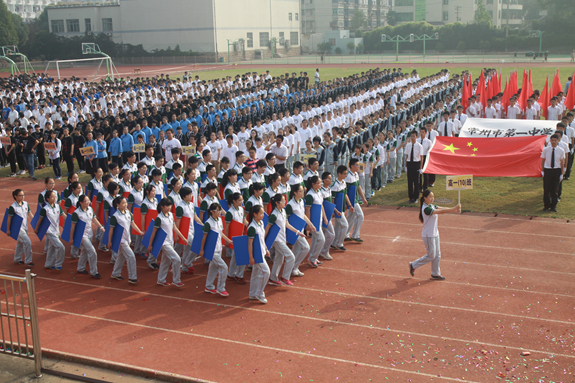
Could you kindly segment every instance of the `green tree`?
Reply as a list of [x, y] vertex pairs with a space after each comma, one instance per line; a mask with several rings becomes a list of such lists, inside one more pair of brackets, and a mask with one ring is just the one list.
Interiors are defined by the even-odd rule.
[[341, 55], [342, 51], [340, 47], [336, 47], [335, 50], [335, 54], [340, 55]]
[[353, 53], [355, 49], [355, 43], [350, 41], [346, 46], [347, 48], [350, 52], [351, 53]]
[[46, 7], [38, 17], [37, 21], [38, 25], [38, 29], [41, 31], [49, 31], [49, 21], [47, 11], [48, 11], [48, 7]]
[[477, 8], [474, 15], [473, 22], [475, 24], [479, 24], [486, 23], [490, 26], [492, 22], [492, 18], [489, 14], [486, 8], [483, 0], [477, 0]]
[[359, 54], [363, 53], [364, 49], [364, 45], [361, 43], [359, 43], [356, 48], [357, 53]]
[[14, 26], [11, 15], [4, 1], [0, 0], [0, 45], [18, 45], [18, 35]]
[[350, 30], [356, 30], [360, 28], [368, 26], [367, 25], [367, 23], [366, 18], [363, 12], [359, 10], [355, 10], [350, 23]]
[[324, 43], [319, 43], [317, 46], [317, 51], [322, 54], [329, 53], [331, 53], [332, 46], [331, 45], [329, 42], [322, 42]]
[[22, 19], [19, 15], [15, 14], [11, 14], [12, 20], [13, 25], [18, 36], [18, 41], [17, 45], [21, 46], [25, 45], [28, 40], [29, 33], [29, 29], [27, 25], [23, 23]]
[[397, 13], [394, 11], [388, 11], [386, 15], [386, 20], [388, 25], [393, 26], [395, 26], [397, 23]]

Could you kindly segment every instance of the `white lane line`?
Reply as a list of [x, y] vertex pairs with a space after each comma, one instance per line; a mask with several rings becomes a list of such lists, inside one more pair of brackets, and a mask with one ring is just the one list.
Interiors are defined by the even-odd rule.
[[396, 238], [392, 240], [392, 243], [396, 242], [400, 237], [401, 236], [397, 236]]

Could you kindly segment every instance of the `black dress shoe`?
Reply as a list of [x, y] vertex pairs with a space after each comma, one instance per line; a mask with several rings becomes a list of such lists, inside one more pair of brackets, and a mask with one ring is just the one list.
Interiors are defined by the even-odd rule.
[[412, 265], [412, 263], [409, 263], [409, 271], [411, 276], [414, 276], [414, 272], [415, 270]]
[[557, 208], [556, 207], [552, 207], [550, 210], [553, 212], [557, 212]]
[[437, 276], [431, 275], [431, 279], [436, 280], [445, 280], [445, 277], [443, 276]]
[[544, 207], [543, 210], [543, 211], [547, 211], [550, 209], [548, 207]]

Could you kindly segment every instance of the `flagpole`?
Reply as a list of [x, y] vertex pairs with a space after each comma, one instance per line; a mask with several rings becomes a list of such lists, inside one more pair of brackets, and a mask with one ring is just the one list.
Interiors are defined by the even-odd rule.
[[458, 190], [458, 206], [460, 203], [460, 190]]

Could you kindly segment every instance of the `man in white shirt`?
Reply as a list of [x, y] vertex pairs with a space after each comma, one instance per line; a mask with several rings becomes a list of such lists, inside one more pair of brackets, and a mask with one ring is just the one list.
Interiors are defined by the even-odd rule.
[[272, 145], [270, 152], [276, 155], [276, 162], [275, 166], [277, 172], [285, 167], [285, 162], [288, 157], [288, 149], [283, 143], [284, 139], [283, 135], [278, 135], [276, 138], [276, 145]]
[[523, 114], [520, 108], [516, 105], [516, 101], [517, 101], [516, 97], [512, 97], [510, 100], [510, 104], [507, 111], [506, 116], [507, 119], [521, 119]]
[[162, 145], [165, 155], [165, 161], [168, 162], [172, 159], [172, 155], [171, 150], [174, 148], [182, 148], [181, 144], [179, 140], [173, 137], [174, 136], [174, 132], [172, 128], [169, 128], [166, 133], [166, 137], [167, 137], [164, 141]]
[[463, 113], [463, 107], [462, 105], [458, 105], [457, 108], [457, 113], [455, 117], [461, 124], [462, 127], [468, 117], [467, 115]]
[[[426, 138], [427, 134], [427, 128], [423, 127], [420, 130], [420, 137], [416, 140], [423, 147], [421, 160], [422, 164], [422, 169], [425, 165], [425, 162], [430, 149], [432, 144], [431, 140]], [[429, 184], [429, 174], [420, 174], [420, 189], [423, 190], [427, 189]]]
[[535, 107], [533, 106], [534, 102], [535, 101], [531, 98], [527, 99], [527, 104], [525, 110], [525, 119], [528, 120], [533, 120], [537, 119], [537, 111]]
[[315, 74], [314, 73], [314, 78], [315, 84], [319, 84], [320, 83], [320, 79], [319, 68], [317, 68]]
[[558, 100], [556, 97], [552, 97], [554, 98], [551, 98], [551, 104], [548, 108], [548, 116], [547, 120], [553, 121], [560, 120], [561, 118], [562, 108], [557, 104]]
[[543, 198], [544, 202], [544, 211], [550, 210], [554, 212], [557, 212], [556, 206], [558, 201], [557, 193], [560, 181], [562, 181], [565, 167], [565, 153], [563, 149], [558, 146], [560, 139], [559, 134], [553, 134], [550, 139], [550, 146], [545, 147], [541, 155], [543, 172], [542, 170], [544, 194]]
[[226, 138], [227, 146], [224, 147], [221, 151], [221, 158], [226, 157], [230, 160], [230, 169], [231, 167], [232, 169], [235, 164], [236, 160], [236, 155], [235, 155], [238, 150], [237, 146], [233, 145], [233, 136], [231, 135], [227, 135]]
[[492, 104], [492, 99], [488, 99], [487, 102], [487, 104], [485, 108], [485, 118], [488, 119], [496, 119], [497, 117], [497, 112], [495, 108]]
[[446, 111], [442, 113], [442, 118], [443, 118], [442, 122], [438, 125], [437, 130], [439, 134], [439, 135], [444, 136], [453, 137], [454, 133], [453, 128], [453, 124], [449, 119], [449, 112]]
[[404, 152], [406, 156], [407, 178], [409, 199], [410, 203], [416, 203], [419, 198], [420, 186], [419, 182], [422, 171], [423, 164], [421, 160], [423, 152], [423, 148], [421, 144], [417, 142], [417, 132], [413, 130], [410, 134], [410, 141], [406, 144]]

